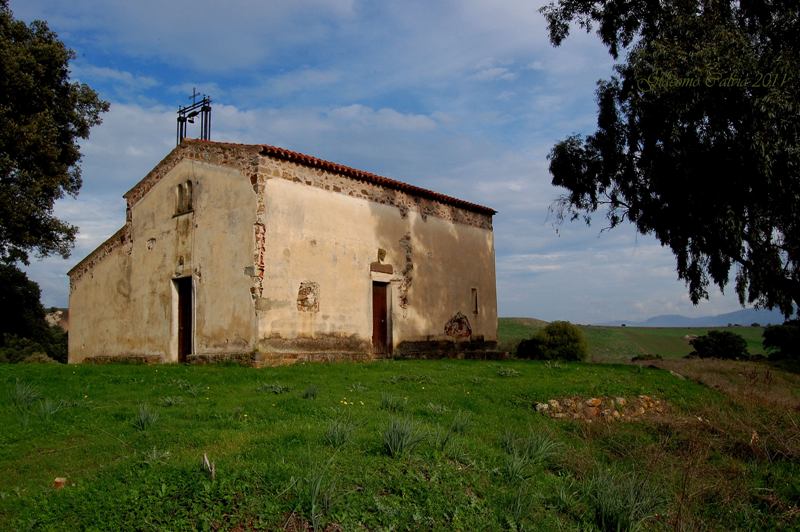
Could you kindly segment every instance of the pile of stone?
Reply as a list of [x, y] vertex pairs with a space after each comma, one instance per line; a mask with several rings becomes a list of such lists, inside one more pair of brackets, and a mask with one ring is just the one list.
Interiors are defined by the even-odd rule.
[[633, 420], [665, 414], [667, 407], [666, 402], [646, 395], [640, 395], [637, 397], [628, 399], [623, 397], [593, 397], [588, 399], [576, 397], [553, 399], [543, 403], [534, 403], [534, 409], [541, 414], [557, 419], [572, 419], [590, 422], [595, 421], [618, 421]]

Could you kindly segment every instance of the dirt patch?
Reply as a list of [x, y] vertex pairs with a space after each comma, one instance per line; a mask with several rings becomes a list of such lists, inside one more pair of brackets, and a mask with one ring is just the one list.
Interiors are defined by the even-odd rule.
[[534, 403], [533, 407], [537, 412], [555, 419], [573, 419], [587, 422], [600, 421], [631, 421], [646, 418], [660, 417], [669, 411], [669, 405], [663, 400], [644, 395], [631, 398], [619, 397], [594, 397], [590, 398], [574, 397], [552, 399], [542, 403]]

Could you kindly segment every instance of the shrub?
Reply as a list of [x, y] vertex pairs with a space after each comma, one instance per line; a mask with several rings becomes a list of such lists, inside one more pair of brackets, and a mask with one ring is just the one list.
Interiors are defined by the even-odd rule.
[[738, 334], [728, 331], [716, 331], [712, 330], [705, 334], [689, 341], [694, 349], [692, 354], [700, 358], [743, 359], [749, 358], [746, 341]]
[[7, 362], [16, 363], [21, 362], [34, 355], [45, 351], [43, 347], [37, 342], [31, 339], [20, 337], [12, 334], [8, 334], [4, 336], [2, 348], [0, 346], [0, 358]]
[[25, 358], [22, 362], [23, 363], [31, 364], [44, 363], [48, 364], [53, 363], [57, 363], [57, 361], [45, 354], [41, 352], [37, 352]]
[[765, 328], [762, 334], [762, 344], [769, 354], [770, 359], [800, 358], [800, 320], [792, 320], [786, 322], [782, 325], [769, 326]]
[[581, 330], [572, 323], [565, 321], [554, 321], [538, 332], [531, 339], [520, 342], [517, 349], [517, 357], [526, 359], [545, 360], [559, 359], [564, 360], [585, 360], [588, 356], [588, 346]]

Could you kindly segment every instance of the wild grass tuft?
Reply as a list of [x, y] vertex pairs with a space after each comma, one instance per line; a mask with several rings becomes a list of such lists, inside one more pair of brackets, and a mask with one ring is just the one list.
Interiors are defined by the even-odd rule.
[[184, 401], [183, 397], [177, 396], [166, 396], [161, 399], [160, 405], [164, 407], [171, 407], [183, 405]]
[[45, 399], [39, 403], [39, 410], [41, 417], [47, 420], [51, 420], [55, 414], [67, 407], [67, 403], [63, 400], [55, 401], [49, 399]]
[[432, 433], [433, 443], [438, 450], [443, 452], [452, 440], [453, 435], [458, 434], [464, 434], [470, 422], [470, 416], [462, 411], [458, 410], [456, 413], [453, 420], [446, 430], [442, 430], [440, 429]]
[[664, 505], [663, 496], [643, 477], [633, 473], [622, 473], [601, 469], [590, 478], [587, 485], [587, 497], [590, 504], [594, 519], [594, 524], [601, 530], [629, 530], [634, 531], [646, 528], [646, 524]]
[[444, 405], [437, 403], [429, 402], [426, 406], [427, 410], [433, 414], [440, 416], [445, 414], [450, 410]]
[[386, 411], [396, 413], [404, 410], [406, 402], [405, 400], [391, 395], [392, 394], [383, 393], [381, 397], [379, 408]]
[[574, 479], [570, 477], [565, 477], [558, 485], [555, 491], [554, 497], [555, 501], [555, 507], [563, 513], [568, 514], [578, 513], [576, 510], [579, 504], [580, 491], [576, 488], [576, 484]]
[[516, 486], [509, 504], [507, 506], [507, 517], [509, 529], [516, 530], [526, 530], [522, 525], [522, 521], [530, 512], [532, 504], [532, 497], [527, 483], [521, 482]]
[[450, 431], [457, 434], [465, 434], [467, 429], [471, 422], [471, 416], [469, 413], [459, 410], [455, 414], [450, 426]]
[[390, 377], [388, 382], [392, 384], [397, 384], [403, 382], [409, 382], [421, 384], [433, 384], [434, 380], [430, 376], [424, 375], [395, 375]]
[[135, 428], [141, 431], [145, 431], [157, 422], [159, 416], [158, 412], [154, 410], [146, 403], [140, 403], [138, 406], [137, 412], [132, 422]]
[[142, 457], [142, 462], [144, 465], [151, 466], [166, 463], [171, 455], [170, 451], [164, 450], [160, 450], [154, 447], [153, 448], [145, 452]]
[[503, 434], [501, 446], [507, 454], [502, 470], [505, 477], [511, 480], [527, 478], [528, 467], [547, 466], [563, 451], [563, 445], [542, 433], [531, 431], [525, 436], [521, 438], [508, 431]]
[[304, 391], [302, 395], [303, 400], [304, 399], [316, 399], [318, 394], [318, 388], [314, 385], [309, 385]]
[[265, 393], [282, 394], [290, 391], [290, 387], [277, 383], [270, 383], [268, 384], [262, 384], [258, 386], [257, 391]]
[[184, 392], [193, 397], [199, 396], [202, 391], [200, 387], [184, 379], [175, 379], [171, 382], [176, 388]]
[[462, 464], [469, 466], [473, 465], [473, 462], [466, 448], [462, 443], [451, 440], [450, 443], [444, 451], [445, 456], [452, 460], [456, 461]]
[[525, 455], [518, 452], [514, 452], [506, 455], [501, 470], [502, 476], [506, 478], [508, 481], [515, 482], [526, 479], [529, 475], [528, 471], [529, 461]]
[[504, 367], [499, 367], [496, 372], [498, 376], [506, 378], [511, 377], [517, 377], [521, 375], [520, 372], [512, 368]]
[[358, 382], [351, 384], [348, 388], [348, 390], [352, 393], [358, 393], [366, 391], [368, 388], [360, 382]]
[[432, 442], [435, 448], [442, 452], [446, 449], [449, 443], [451, 442], [453, 434], [451, 430], [444, 430], [440, 428], [431, 433]]
[[29, 384], [21, 381], [17, 379], [14, 386], [11, 390], [10, 395], [10, 402], [17, 410], [24, 411], [29, 410], [40, 397], [40, 395], [36, 389]]
[[310, 522], [312, 530], [325, 530], [325, 518], [330, 513], [335, 495], [336, 489], [335, 480], [329, 479], [328, 470], [329, 462], [324, 466], [316, 465], [310, 468], [308, 475], [298, 485], [299, 506], [302, 512]]
[[415, 422], [410, 419], [401, 419], [395, 418], [390, 420], [389, 424], [383, 433], [383, 448], [385, 453], [392, 457], [397, 457], [409, 453], [421, 443], [424, 438]]
[[563, 445], [559, 442], [554, 440], [547, 435], [542, 433], [530, 431], [523, 441], [523, 446], [524, 452], [532, 464], [547, 466], [563, 451]]
[[349, 442], [355, 429], [354, 424], [348, 420], [333, 420], [329, 422], [323, 438], [324, 443], [335, 448], [340, 448]]

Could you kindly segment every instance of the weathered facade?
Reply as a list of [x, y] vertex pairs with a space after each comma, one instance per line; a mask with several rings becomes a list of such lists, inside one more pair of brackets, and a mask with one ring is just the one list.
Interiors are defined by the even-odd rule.
[[162, 362], [195, 361], [235, 357], [266, 364], [303, 360], [360, 359], [384, 356], [467, 356], [494, 348], [497, 324], [494, 249], [492, 227], [493, 210], [376, 175], [271, 146], [185, 140], [125, 195], [128, 215], [124, 226], [70, 271], [69, 362], [130, 357]]

